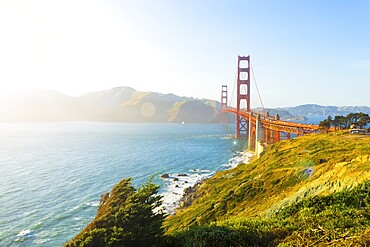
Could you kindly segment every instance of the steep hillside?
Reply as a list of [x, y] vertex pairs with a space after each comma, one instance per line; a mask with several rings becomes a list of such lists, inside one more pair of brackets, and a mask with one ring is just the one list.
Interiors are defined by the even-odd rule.
[[[368, 236], [370, 229], [370, 201], [365, 203], [364, 198], [370, 198], [370, 186], [362, 184], [370, 180], [370, 136], [356, 136], [340, 133], [333, 133], [300, 137], [273, 145], [261, 158], [248, 164], [241, 164], [235, 169], [221, 172], [199, 185], [196, 191], [187, 196], [188, 200], [194, 200], [190, 206], [186, 208], [179, 209], [174, 216], [168, 217], [165, 222], [165, 226], [169, 235], [195, 240], [195, 231], [197, 236], [204, 234], [205, 239], [219, 230], [226, 227], [220, 234], [224, 234], [228, 231], [242, 226], [244, 233], [236, 232], [229, 234], [251, 234], [254, 230], [256, 237], [261, 234], [261, 245], [275, 245], [271, 239], [278, 242], [293, 241], [293, 246], [298, 244], [294, 234], [306, 235], [308, 230], [322, 232], [315, 237], [307, 236], [307, 241], [323, 237], [327, 233], [335, 230], [339, 234], [347, 234]], [[346, 227], [346, 221], [358, 217], [360, 223]], [[296, 222], [294, 217], [306, 217]], [[331, 227], [324, 222], [331, 222]], [[338, 221], [333, 223], [333, 218]], [[312, 213], [307, 216], [308, 211]]]
[[[169, 120], [173, 122], [220, 122], [219, 114], [219, 110], [215, 107], [204, 103], [200, 101], [196, 101], [187, 101], [179, 102], [174, 105], [169, 112]], [[198, 109], [195, 113], [193, 109]]]
[[126, 102], [136, 91], [135, 89], [128, 87], [117, 87], [112, 89], [103, 91], [94, 92], [88, 93], [80, 97], [83, 101], [93, 103], [96, 105], [98, 105], [110, 107], [116, 107]]

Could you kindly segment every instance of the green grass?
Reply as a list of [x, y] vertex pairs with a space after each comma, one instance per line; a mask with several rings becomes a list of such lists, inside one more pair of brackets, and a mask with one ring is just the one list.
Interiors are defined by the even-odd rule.
[[318, 246], [316, 245], [353, 246], [366, 245], [370, 244], [370, 182], [365, 182], [352, 189], [339, 192], [326, 196], [316, 196], [299, 201], [288, 206], [278, 212], [269, 218], [253, 218], [235, 217], [225, 220], [199, 226], [192, 226], [179, 230], [174, 231], [168, 235], [167, 246], [262, 246]]
[[286, 207], [301, 200], [310, 198], [317, 195], [324, 196], [340, 191], [346, 188], [352, 188], [358, 184], [370, 179], [370, 161], [358, 162], [352, 160], [370, 154], [370, 137], [358, 137], [341, 133], [331, 133], [329, 134], [311, 135], [293, 139], [289, 141], [284, 141], [271, 146], [261, 158], [248, 164], [242, 164], [232, 170], [220, 172], [213, 177], [205, 181], [196, 192], [198, 198], [187, 208], [178, 210], [175, 215], [167, 218], [164, 224], [168, 235], [177, 230], [197, 226], [203, 226], [237, 217], [248, 219], [259, 218], [267, 218]]

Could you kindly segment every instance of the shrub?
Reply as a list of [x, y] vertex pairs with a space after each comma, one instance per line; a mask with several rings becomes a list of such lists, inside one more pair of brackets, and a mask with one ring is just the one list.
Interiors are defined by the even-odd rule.
[[112, 193], [106, 201], [102, 197], [96, 218], [79, 234], [71, 241], [64, 246], [157, 246], [162, 238], [163, 230], [161, 227], [164, 217], [163, 210], [159, 209], [156, 213], [153, 209], [158, 209], [161, 205], [161, 196], [157, 195], [159, 187], [150, 180], [145, 184], [136, 190], [131, 184], [132, 178], [122, 180], [112, 189]]

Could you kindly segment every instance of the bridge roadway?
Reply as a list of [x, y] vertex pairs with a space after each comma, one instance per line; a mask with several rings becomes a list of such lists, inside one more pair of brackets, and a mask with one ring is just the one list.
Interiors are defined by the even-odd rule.
[[[257, 118], [261, 122], [262, 126], [265, 130], [269, 130], [278, 133], [287, 133], [289, 140], [290, 138], [290, 134], [295, 134], [298, 136], [306, 134], [315, 133], [319, 131], [319, 126], [312, 124], [301, 124], [293, 122], [287, 121], [283, 121], [270, 116], [263, 115], [255, 112], [243, 110], [242, 109], [238, 111], [236, 108], [228, 107], [224, 107], [221, 112], [226, 112], [233, 113], [244, 118], [250, 122], [251, 117], [252, 123], [257, 123]], [[276, 143], [281, 138], [275, 138], [274, 137]], [[268, 139], [266, 135], [266, 142], [268, 142]]]

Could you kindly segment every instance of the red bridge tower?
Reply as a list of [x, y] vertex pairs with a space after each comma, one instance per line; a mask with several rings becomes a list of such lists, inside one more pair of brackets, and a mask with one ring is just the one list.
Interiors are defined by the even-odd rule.
[[223, 124], [227, 123], [227, 113], [222, 111], [224, 110], [223, 109], [227, 108], [228, 100], [227, 101], [228, 96], [227, 85], [222, 85], [221, 98], [221, 112], [220, 123]]
[[243, 117], [239, 114], [240, 110], [241, 102], [244, 101], [246, 102], [246, 111], [250, 113], [250, 56], [238, 56], [238, 64], [237, 87], [237, 110], [238, 114], [236, 114], [236, 138], [248, 138], [249, 125], [249, 121]]

